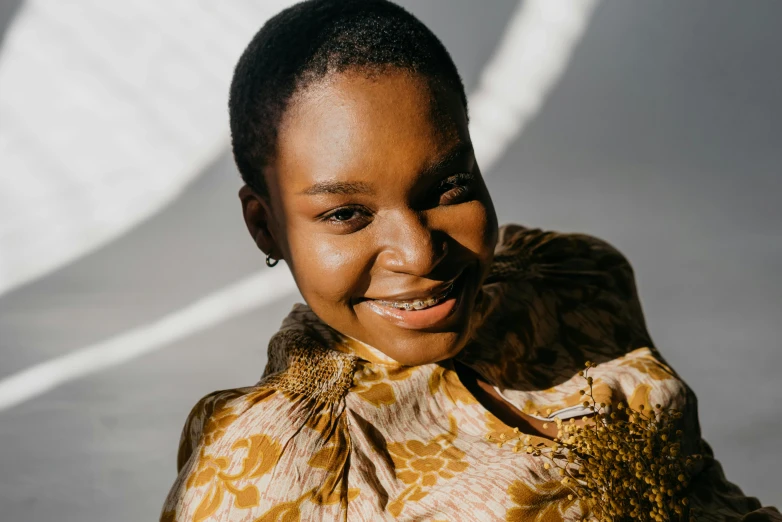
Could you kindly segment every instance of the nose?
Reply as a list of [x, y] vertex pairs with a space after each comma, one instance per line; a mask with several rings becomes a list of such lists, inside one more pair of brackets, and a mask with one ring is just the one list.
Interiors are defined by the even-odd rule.
[[395, 215], [396, 219], [388, 220], [386, 224], [382, 251], [377, 258], [377, 263], [385, 269], [394, 272], [407, 274], [422, 277], [431, 274], [440, 263], [448, 254], [448, 242], [445, 234], [432, 229], [428, 224], [423, 213], [405, 211]]

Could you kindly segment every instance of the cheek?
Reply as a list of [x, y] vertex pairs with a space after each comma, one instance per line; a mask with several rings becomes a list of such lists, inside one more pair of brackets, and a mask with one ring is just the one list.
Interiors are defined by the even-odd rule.
[[291, 246], [291, 254], [293, 261], [293, 272], [302, 295], [312, 304], [316, 301], [328, 301], [333, 304], [349, 302], [350, 298], [355, 295], [363, 280], [365, 264], [364, 255], [348, 241], [344, 240], [344, 236], [333, 236], [323, 239], [317, 235], [310, 235], [298, 244]]
[[464, 247], [468, 249], [481, 259], [491, 258], [497, 239], [497, 223], [491, 206], [481, 201], [474, 201], [463, 206], [454, 222], [452, 237]]

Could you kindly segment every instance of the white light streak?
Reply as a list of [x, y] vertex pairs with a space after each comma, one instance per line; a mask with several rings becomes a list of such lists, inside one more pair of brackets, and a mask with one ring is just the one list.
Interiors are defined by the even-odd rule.
[[559, 80], [587, 26], [599, 0], [558, 1], [554, 0], [525, 0], [520, 4], [491, 60], [483, 70], [477, 91], [470, 98], [471, 134], [478, 162], [484, 172], [489, 171], [506, 150], [539, 111], [548, 95]]
[[277, 272], [263, 271], [230, 285], [152, 323], [135, 328], [107, 340], [33, 366], [0, 381], [0, 411], [40, 395], [61, 385], [93, 373], [117, 366], [183, 338], [216, 325], [227, 319], [290, 295], [296, 288], [289, 271], [279, 268]]

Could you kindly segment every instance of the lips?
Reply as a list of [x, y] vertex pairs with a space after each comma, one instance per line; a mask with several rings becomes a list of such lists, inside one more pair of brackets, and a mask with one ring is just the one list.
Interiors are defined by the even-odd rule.
[[398, 298], [413, 294], [401, 294], [393, 299], [368, 299], [360, 303], [361, 306], [400, 327], [414, 330], [434, 328], [444, 325], [449, 319], [460, 307], [462, 301], [461, 297], [464, 289], [467, 271], [463, 271], [457, 279], [434, 288], [436, 292], [432, 292], [425, 296], [419, 293], [414, 299], [402, 300]]

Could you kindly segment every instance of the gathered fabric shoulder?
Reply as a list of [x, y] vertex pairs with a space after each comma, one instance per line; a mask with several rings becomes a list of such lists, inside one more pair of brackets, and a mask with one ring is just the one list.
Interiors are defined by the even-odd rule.
[[[181, 435], [178, 456], [179, 477], [166, 500], [161, 521], [186, 520], [196, 522], [215, 519], [226, 502], [243, 511], [256, 513], [257, 520], [308, 519], [316, 508], [319, 516], [341, 519], [351, 492], [347, 486], [347, 465], [350, 445], [344, 399], [351, 385], [357, 357], [325, 348], [313, 338], [295, 329], [283, 329], [272, 338], [269, 349], [269, 362], [261, 380], [254, 386], [213, 392], [198, 401], [189, 414]], [[272, 487], [284, 483], [286, 488]]]
[[339, 520], [349, 499], [346, 474], [350, 443], [343, 402], [333, 402], [316, 399], [302, 393], [286, 391], [260, 385], [255, 387], [215, 392], [200, 400], [191, 411], [182, 434], [179, 455], [179, 475], [164, 505], [161, 521], [185, 520], [195, 522], [224, 519], [226, 506], [231, 506], [241, 512], [253, 514], [255, 520], [291, 520], [310, 519], [312, 509], [318, 509], [318, 513]]

